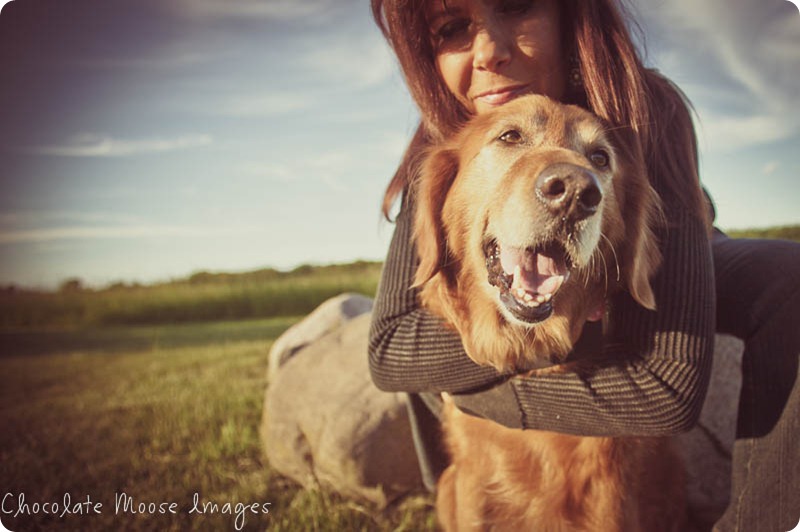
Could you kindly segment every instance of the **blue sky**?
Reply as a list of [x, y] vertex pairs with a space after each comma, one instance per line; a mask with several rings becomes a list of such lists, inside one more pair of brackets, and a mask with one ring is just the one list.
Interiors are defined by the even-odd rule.
[[[97, 286], [117, 281], [151, 282], [181, 277], [200, 270], [233, 271], [368, 259], [383, 260], [393, 229], [378, 212], [383, 191], [416, 124], [417, 115], [392, 58], [371, 20], [366, 0], [15, 0], [4, 5], [0, 20], [0, 283], [52, 288], [69, 276]], [[720, 227], [741, 228], [800, 223], [800, 156], [800, 14], [785, 0], [639, 0], [633, 4], [645, 34], [648, 63], [661, 69], [683, 88], [697, 109], [702, 161], [702, 179], [716, 200]]]

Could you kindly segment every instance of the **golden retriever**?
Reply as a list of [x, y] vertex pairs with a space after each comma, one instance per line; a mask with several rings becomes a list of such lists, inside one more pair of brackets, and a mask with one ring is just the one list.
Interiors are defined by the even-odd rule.
[[[660, 211], [658, 197], [646, 179], [640, 152], [630, 131], [611, 127], [582, 108], [562, 105], [542, 96], [526, 96], [472, 120], [453, 138], [432, 148], [424, 159], [415, 190], [414, 237], [420, 260], [415, 280], [422, 304], [459, 332], [468, 355], [478, 363], [530, 375], [547, 371], [570, 371], [570, 363], [561, 364], [580, 335], [585, 322], [603, 319], [607, 297], [619, 290], [627, 290], [638, 303], [653, 310], [655, 305], [650, 279], [661, 261], [653, 232]], [[445, 530], [493, 530], [641, 532], [681, 530], [685, 500], [683, 470], [667, 439], [582, 437], [534, 430], [515, 430], [461, 412], [445, 393], [444, 423], [445, 437], [452, 462], [440, 478], [437, 490], [437, 514]], [[540, 369], [542, 361], [556, 365]]]

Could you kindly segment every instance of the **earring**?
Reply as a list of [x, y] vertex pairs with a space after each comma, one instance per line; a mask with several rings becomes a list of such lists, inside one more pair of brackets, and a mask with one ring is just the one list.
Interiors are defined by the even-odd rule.
[[578, 58], [576, 50], [570, 53], [569, 60], [569, 83], [571, 88], [577, 90], [583, 89], [583, 81]]

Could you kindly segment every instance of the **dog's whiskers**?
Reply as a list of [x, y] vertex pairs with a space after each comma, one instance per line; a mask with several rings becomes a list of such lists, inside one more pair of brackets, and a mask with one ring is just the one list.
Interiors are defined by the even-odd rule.
[[602, 260], [603, 269], [603, 273], [602, 278], [604, 283], [604, 287], [605, 293], [608, 293], [608, 267], [606, 259], [603, 253], [600, 251], [599, 255]]
[[586, 271], [592, 272], [584, 277], [584, 288], [588, 288], [592, 277], [597, 268], [597, 257], [599, 250], [597, 250], [590, 255], [589, 266]]
[[524, 334], [524, 339], [527, 343], [529, 340], [532, 341], [529, 337], [534, 329], [531, 327], [529, 328], [527, 328]]
[[[618, 257], [614, 246], [610, 239], [604, 235], [601, 230], [600, 236], [607, 242], [610, 249], [614, 257], [615, 266], [616, 272], [616, 281], [619, 282], [621, 278], [620, 266]], [[605, 257], [604, 260], [605, 263]]]

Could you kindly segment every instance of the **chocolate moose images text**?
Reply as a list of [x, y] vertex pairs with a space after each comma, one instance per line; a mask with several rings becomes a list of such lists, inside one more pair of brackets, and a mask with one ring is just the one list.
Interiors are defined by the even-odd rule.
[[[229, 515], [234, 518], [233, 525], [236, 530], [242, 530], [247, 521], [248, 516], [266, 515], [270, 513], [271, 502], [222, 502], [203, 499], [199, 493], [195, 492], [187, 503], [181, 504], [175, 501], [142, 501], [125, 492], [116, 492], [113, 498], [113, 504], [109, 505], [113, 514], [132, 516], [139, 514], [160, 515], [184, 513], [200, 516], [216, 514]], [[33, 515], [50, 515], [60, 519], [77, 515], [88, 516], [104, 514], [105, 505], [88, 494], [81, 498], [73, 498], [72, 494], [66, 493], [59, 499], [42, 501], [32, 500], [24, 493], [14, 493], [8, 492], [3, 495], [0, 511], [2, 515], [14, 518]]]

